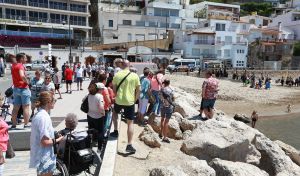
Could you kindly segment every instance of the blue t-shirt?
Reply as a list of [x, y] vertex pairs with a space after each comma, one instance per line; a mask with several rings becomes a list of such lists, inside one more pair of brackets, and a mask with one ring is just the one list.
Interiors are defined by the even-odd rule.
[[142, 99], [149, 99], [149, 97], [147, 93], [150, 88], [151, 82], [150, 84], [150, 80], [143, 76], [143, 78], [142, 76], [140, 80], [141, 84], [141, 88], [140, 97]]

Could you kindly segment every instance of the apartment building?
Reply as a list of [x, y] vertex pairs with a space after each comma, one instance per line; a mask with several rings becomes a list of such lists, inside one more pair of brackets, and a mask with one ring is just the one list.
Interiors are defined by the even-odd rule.
[[0, 0], [0, 35], [17, 36], [24, 36], [54, 38], [68, 38], [69, 28], [68, 24], [70, 23], [71, 35], [72, 38], [84, 38], [88, 37], [91, 29], [88, 24], [89, 13], [88, 8], [90, 3], [89, 0], [72, 0], [68, 1], [58, 0]]
[[136, 5], [121, 5], [118, 3], [110, 3], [108, 4], [103, 2], [99, 3], [99, 26], [103, 40], [103, 44], [114, 43], [120, 43], [136, 41], [143, 41], [150, 40], [163, 39], [167, 37], [169, 31], [176, 31], [181, 29], [181, 25], [183, 13], [183, 7], [179, 1], [165, 2], [159, 2], [155, 1], [145, 5], [147, 7], [142, 7], [140, 3], [132, 3]]

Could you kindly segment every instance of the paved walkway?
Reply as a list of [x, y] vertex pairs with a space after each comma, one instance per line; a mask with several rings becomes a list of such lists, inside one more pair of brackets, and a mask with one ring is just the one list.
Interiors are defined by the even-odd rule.
[[[86, 118], [86, 114], [83, 113], [80, 109], [81, 102], [83, 98], [87, 93], [87, 87], [89, 83], [89, 81], [84, 81], [83, 86], [84, 91], [75, 91], [71, 94], [62, 94], [63, 98], [62, 100], [58, 100], [56, 104], [55, 103], [55, 107], [56, 108], [51, 111], [51, 116], [54, 122], [52, 122], [58, 124], [55, 128], [57, 131], [62, 129], [65, 127], [63, 119], [69, 113], [73, 113], [77, 114], [79, 121], [79, 123], [77, 129], [86, 129], [87, 125]], [[7, 159], [5, 165], [4, 176], [34, 176], [37, 174], [36, 173], [35, 169], [28, 169], [30, 156], [29, 151], [19, 151], [17, 152], [16, 153], [16, 157], [12, 159]], [[73, 86], [73, 90], [74, 90], [78, 89], [74, 83]], [[63, 87], [61, 92], [65, 92], [65, 87]], [[58, 98], [58, 95], [56, 95], [56, 98]]]

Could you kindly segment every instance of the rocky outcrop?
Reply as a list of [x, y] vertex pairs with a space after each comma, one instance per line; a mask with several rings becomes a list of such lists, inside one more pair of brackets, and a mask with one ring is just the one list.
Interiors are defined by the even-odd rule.
[[143, 140], [145, 144], [153, 148], [158, 147], [158, 149], [161, 145], [160, 139], [157, 133], [155, 133], [151, 127], [147, 125], [144, 129], [139, 136], [139, 138], [142, 142]]
[[194, 161], [187, 161], [182, 167], [185, 173], [186, 173], [190, 176], [216, 176], [216, 173], [214, 169], [209, 166], [205, 160], [196, 160]]
[[192, 134], [192, 132], [193, 131], [187, 130], [183, 132], [183, 138], [184, 140], [189, 138]]
[[277, 140], [273, 142], [275, 142], [275, 143], [279, 145], [279, 146], [285, 153], [285, 154], [291, 158], [291, 160], [299, 166], [300, 166], [300, 152], [298, 150], [291, 146], [279, 140]]
[[226, 160], [233, 161], [237, 161], [249, 163], [258, 164], [261, 158], [260, 153], [256, 149], [251, 143], [255, 137], [256, 134], [261, 134], [256, 130], [254, 130], [248, 126], [242, 123], [220, 116], [220, 117], [206, 121], [202, 123], [197, 124], [197, 127], [193, 130], [192, 134], [189, 138], [184, 141], [181, 147], [181, 151], [189, 155], [195, 156], [195, 157], [209, 161], [215, 158], [220, 158]]
[[202, 160], [193, 160], [189, 161], [189, 160], [186, 162], [181, 166], [176, 165], [172, 165], [164, 167], [161, 167], [155, 168], [151, 170], [149, 175], [152, 176], [216, 176], [214, 169], [209, 166], [206, 161]]
[[258, 149], [261, 154], [261, 158], [260, 162], [259, 167], [267, 172], [271, 175], [284, 176], [299, 176], [300, 174], [300, 167], [293, 162], [277, 144], [261, 134], [256, 136], [254, 143], [256, 148]]
[[197, 101], [194, 96], [180, 89], [176, 89], [176, 93], [174, 94], [175, 100], [174, 104], [176, 105], [175, 110], [175, 112], [177, 112], [181, 114], [184, 118], [192, 117], [198, 115], [199, 113], [197, 110], [198, 107], [199, 109], [199, 104], [201, 103], [197, 102]]
[[190, 131], [194, 130], [194, 129], [196, 126], [196, 122], [191, 120], [185, 119], [186, 118], [182, 119], [180, 123], [179, 122], [180, 128], [183, 130], [181, 131], [185, 131], [190, 130]]
[[[178, 121], [173, 117], [169, 120], [168, 127], [169, 127], [168, 132], [168, 137], [174, 139], [181, 139], [183, 138], [183, 134], [180, 128]], [[149, 121], [149, 124], [153, 129], [156, 133], [160, 133], [161, 131], [161, 117], [156, 117], [152, 120], [151, 116], [151, 121]]]
[[217, 176], [266, 176], [270, 175], [266, 172], [253, 165], [245, 163], [239, 162], [235, 162], [227, 161], [219, 159], [214, 159], [210, 162], [210, 166], [215, 170]]
[[250, 123], [251, 121], [251, 119], [244, 114], [235, 114], [235, 116], [233, 118], [238, 121], [240, 121], [246, 123]]
[[149, 176], [188, 176], [187, 174], [183, 172], [181, 167], [179, 166], [170, 166], [166, 167], [161, 167], [155, 168], [151, 170]]

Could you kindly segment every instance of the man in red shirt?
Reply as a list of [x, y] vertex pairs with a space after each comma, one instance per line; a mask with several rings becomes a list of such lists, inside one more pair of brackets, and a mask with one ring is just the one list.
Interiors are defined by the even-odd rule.
[[[66, 93], [68, 93], [68, 92], [71, 94], [72, 92], [72, 86], [71, 88], [72, 84], [73, 72], [69, 65], [66, 66], [65, 74], [66, 86], [66, 91], [67, 89]], [[70, 92], [69, 91], [69, 87], [70, 88]]]
[[25, 64], [27, 59], [25, 54], [24, 53], [20, 53], [16, 55], [16, 60], [17, 62], [12, 64], [12, 67], [11, 71], [14, 89], [13, 88], [14, 105], [12, 113], [12, 127], [10, 128], [16, 128], [18, 111], [22, 105], [23, 110], [24, 122], [24, 128], [28, 128], [30, 104], [31, 103], [30, 99], [31, 95], [31, 91], [29, 89], [29, 81], [26, 77], [24, 64]]

